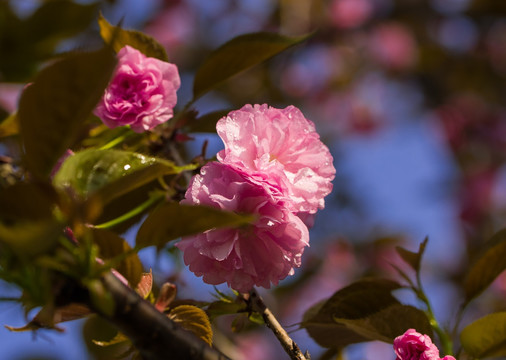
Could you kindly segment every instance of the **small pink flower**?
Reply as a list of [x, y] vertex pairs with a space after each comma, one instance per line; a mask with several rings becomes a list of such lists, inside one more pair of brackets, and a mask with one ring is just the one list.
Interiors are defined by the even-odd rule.
[[175, 65], [151, 57], [147, 57], [139, 51], [127, 45], [118, 52], [118, 64], [112, 79], [101, 100], [97, 106], [94, 113], [111, 129], [119, 126], [130, 125], [133, 131], [140, 133], [151, 129], [158, 125], [167, 121], [173, 116], [173, 109], [177, 101], [176, 92], [180, 85], [180, 80], [177, 68]]
[[234, 289], [241, 292], [248, 292], [254, 285], [270, 288], [271, 284], [275, 285], [287, 276], [293, 274], [294, 268], [300, 266], [302, 253], [309, 240], [309, 236], [307, 228], [299, 217], [289, 211], [262, 186], [250, 180], [247, 175], [228, 165], [215, 162], [211, 162], [204, 166], [199, 175], [194, 176], [186, 193], [183, 204], [199, 204], [236, 212], [255, 214], [258, 218], [255, 223], [236, 229], [223, 229], [211, 230], [204, 233], [183, 238], [176, 246], [184, 252], [184, 261], [196, 276], [203, 276], [204, 283], [219, 284], [225, 282]]
[[[395, 353], [397, 356], [396, 360], [440, 360], [438, 348], [433, 344], [430, 337], [419, 333], [414, 329], [408, 329], [403, 335], [396, 337], [393, 344]], [[451, 356], [446, 356], [443, 360], [456, 360]]]
[[239, 110], [230, 112], [227, 116], [219, 120], [217, 124], [217, 131], [225, 145], [225, 149], [217, 153], [218, 160], [248, 174], [252, 181], [271, 190], [275, 189], [280, 195], [278, 198], [286, 202], [287, 209], [294, 212], [305, 212], [313, 214], [320, 208], [324, 208], [324, 197], [331, 192], [335, 171], [333, 160], [328, 148], [322, 143], [313, 123], [305, 118], [298, 108], [292, 106], [282, 109], [278, 109], [265, 105], [246, 105]]

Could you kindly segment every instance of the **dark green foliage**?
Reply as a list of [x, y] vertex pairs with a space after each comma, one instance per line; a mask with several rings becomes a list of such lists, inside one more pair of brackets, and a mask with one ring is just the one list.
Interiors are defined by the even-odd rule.
[[30, 18], [20, 19], [12, 12], [7, 1], [0, 1], [0, 54], [0, 81], [26, 81], [32, 76], [40, 62], [53, 55], [54, 50], [60, 41], [73, 36], [85, 30], [96, 15], [97, 8], [96, 4], [83, 5], [65, 0], [44, 1], [42, 5]]
[[183, 236], [193, 235], [210, 229], [224, 227], [236, 227], [246, 225], [254, 221], [255, 217], [251, 215], [241, 215], [231, 212], [203, 206], [197, 206], [183, 205], [176, 203], [169, 203], [155, 209], [147, 218], [142, 225], [137, 234], [136, 242], [137, 247], [156, 246], [160, 249], [170, 241]]
[[213, 112], [200, 116], [191, 122], [188, 127], [188, 131], [191, 132], [216, 133], [216, 125], [217, 121], [228, 114], [232, 110], [220, 110]]
[[100, 258], [105, 261], [110, 259], [110, 265], [126, 278], [132, 288], [135, 288], [140, 281], [143, 270], [142, 264], [138, 256], [131, 248], [125, 240], [113, 232], [105, 229], [92, 229], [94, 243], [98, 245]]
[[110, 48], [105, 47], [97, 51], [89, 53], [78, 53], [70, 55], [44, 69], [39, 73], [34, 82], [26, 88], [21, 97], [18, 114], [21, 127], [21, 136], [25, 152], [24, 160], [27, 168], [37, 177], [44, 177], [48, 176], [59, 157], [63, 155], [65, 151], [73, 145], [84, 123], [98, 102], [108, 82], [116, 63], [116, 59]]
[[354, 283], [338, 291], [329, 299], [314, 306], [305, 313], [302, 325], [316, 342], [324, 347], [337, 349], [355, 343], [374, 340], [380, 340], [389, 342], [409, 328], [417, 326], [418, 330], [428, 335], [432, 333], [428, 319], [423, 312], [410, 306], [403, 305], [390, 293], [394, 290], [399, 289], [400, 285], [393, 281], [378, 279], [365, 279]]
[[235, 75], [276, 55], [290, 47], [305, 41], [310, 36], [308, 35], [297, 37], [289, 37], [273, 33], [260, 32], [256, 33], [241, 35], [229, 41], [213, 51], [199, 68], [194, 79], [193, 90], [194, 99], [198, 98], [222, 82]]
[[419, 247], [419, 251], [416, 253], [407, 250], [401, 247], [396, 247], [396, 250], [403, 260], [411, 266], [415, 271], [417, 274], [420, 270], [420, 266], [421, 262], [428, 240], [428, 238], [424, 238], [426, 239], [421, 243]]
[[488, 246], [470, 267], [464, 282], [465, 300], [467, 303], [477, 296], [482, 292], [495, 280], [498, 275], [506, 269], [506, 229], [503, 229], [494, 235], [489, 241]]

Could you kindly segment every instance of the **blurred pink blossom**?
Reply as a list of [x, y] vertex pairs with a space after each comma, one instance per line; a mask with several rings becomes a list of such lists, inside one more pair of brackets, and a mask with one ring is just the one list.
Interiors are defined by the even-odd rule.
[[408, 28], [398, 23], [384, 23], [373, 30], [370, 39], [370, 47], [373, 57], [382, 65], [392, 69], [401, 70], [412, 67], [417, 59], [417, 49], [414, 37]]
[[183, 1], [172, 1], [166, 1], [163, 9], [161, 9], [153, 20], [148, 24], [144, 30], [153, 37], [172, 53], [176, 53], [177, 47], [189, 43], [197, 28], [194, 10], [187, 4]]
[[330, 6], [330, 13], [332, 22], [337, 26], [343, 28], [355, 28], [362, 25], [371, 18], [374, 10], [370, 0], [333, 0]]
[[21, 93], [24, 87], [24, 84], [4, 83], [0, 83], [0, 108], [4, 108], [7, 112], [11, 113], [16, 110], [18, 101]]
[[446, 356], [442, 359], [439, 356], [439, 350], [432, 342], [430, 337], [419, 333], [414, 329], [409, 329], [402, 335], [396, 337], [393, 344], [395, 353], [397, 356], [396, 360], [450, 360], [455, 360], [453, 356]]
[[308, 245], [309, 237], [307, 228], [299, 217], [285, 209], [282, 202], [277, 201], [263, 186], [251, 181], [247, 175], [228, 165], [212, 161], [203, 167], [200, 174], [193, 177], [182, 203], [205, 205], [226, 210], [257, 215], [258, 219], [251, 225], [235, 229], [223, 229], [211, 230], [204, 233], [183, 238], [176, 246], [184, 252], [184, 261], [196, 276], [203, 276], [204, 283], [219, 284], [225, 282], [234, 289], [241, 292], [248, 292], [254, 285], [268, 288], [294, 272], [294, 268], [300, 266], [304, 247]]
[[127, 45], [118, 52], [119, 61], [113, 78], [96, 108], [95, 113], [108, 127], [113, 128], [126, 125], [130, 125], [133, 131], [140, 133], [151, 129], [158, 125], [167, 121], [173, 116], [173, 109], [177, 101], [176, 92], [180, 85], [180, 79], [177, 66], [154, 58], [147, 57], [139, 51]]
[[265, 105], [246, 105], [239, 110], [230, 112], [227, 116], [219, 120], [217, 124], [217, 131], [225, 145], [225, 149], [217, 153], [218, 160], [248, 174], [251, 181], [267, 188], [274, 189], [280, 192], [287, 208], [291, 211], [313, 213], [324, 207], [324, 197], [331, 192], [335, 171], [333, 160], [328, 148], [322, 143], [313, 123], [305, 118], [298, 108], [292, 106], [282, 109], [278, 109]]

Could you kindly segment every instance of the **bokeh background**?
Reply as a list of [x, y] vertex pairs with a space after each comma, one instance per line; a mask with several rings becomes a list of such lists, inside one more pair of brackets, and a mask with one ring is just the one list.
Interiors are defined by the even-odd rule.
[[[426, 236], [429, 240], [422, 268], [423, 281], [441, 324], [452, 327], [460, 295], [458, 286], [471, 255], [503, 224], [506, 207], [506, 92], [506, 1], [488, 0], [111, 0], [98, 3], [108, 21], [149, 33], [165, 46], [171, 61], [179, 67], [183, 85], [178, 93], [180, 107], [190, 100], [194, 71], [212, 49], [240, 34], [259, 31], [272, 31], [294, 36], [315, 32], [306, 42], [230, 80], [194, 104], [200, 114], [226, 109], [237, 109], [248, 103], [267, 103], [278, 108], [294, 104], [313, 122], [332, 153], [337, 171], [333, 193], [327, 197], [326, 208], [318, 214], [311, 235], [311, 243], [296, 274], [262, 296], [301, 347], [317, 359], [324, 351], [297, 327], [306, 309], [362, 276], [379, 275], [399, 279], [389, 263], [401, 264], [394, 249], [398, 244], [414, 251]], [[97, 327], [107, 332], [107, 325], [96, 320], [64, 323], [65, 332], [12, 333], [0, 327], [0, 358], [8, 360], [37, 359], [77, 359], [110, 358], [111, 353], [98, 353], [89, 340]], [[287, 357], [271, 333], [260, 327], [255, 327], [227, 317], [219, 320], [221, 346], [235, 359], [278, 359]], [[152, 267], [157, 283], [169, 280], [177, 284], [179, 297], [212, 301], [214, 290], [186, 270], [177, 252], [165, 251], [158, 256], [148, 248], [139, 253], [147, 270]], [[506, 278], [500, 277], [486, 294], [473, 303], [462, 325], [478, 315], [505, 308]], [[374, 343], [350, 346], [345, 353], [345, 359], [395, 359], [390, 344]], [[89, 49], [100, 45], [97, 24], [93, 21], [78, 35], [57, 43], [56, 53], [76, 48]], [[0, 110], [7, 114], [15, 110], [19, 91], [28, 80], [12, 82], [0, 69]], [[210, 158], [223, 146], [214, 133], [192, 133], [186, 145], [188, 159], [201, 153], [204, 142], [208, 141], [207, 154]], [[24, 312], [16, 303], [0, 302], [0, 324], [22, 326], [26, 321]], [[27, 19], [46, 0], [0, 0], [9, 4], [18, 17]], [[0, 58], [11, 53], [7, 39], [15, 34], [0, 34]], [[0, 282], [0, 297], [17, 296], [18, 291]], [[397, 293], [406, 302], [418, 305], [409, 291]], [[0, 12], [0, 30], [7, 18]], [[73, 1], [80, 4], [97, 3], [92, 1]], [[236, 334], [231, 326], [244, 328]], [[136, 227], [125, 236], [131, 239]]]

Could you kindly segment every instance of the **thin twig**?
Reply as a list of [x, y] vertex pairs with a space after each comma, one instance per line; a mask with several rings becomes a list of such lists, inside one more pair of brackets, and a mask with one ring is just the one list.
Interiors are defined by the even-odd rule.
[[243, 294], [243, 298], [250, 307], [253, 310], [259, 313], [262, 317], [267, 326], [271, 329], [274, 334], [292, 360], [309, 360], [301, 351], [297, 344], [293, 341], [285, 330], [280, 324], [274, 315], [265, 304], [254, 288], [247, 294]]

